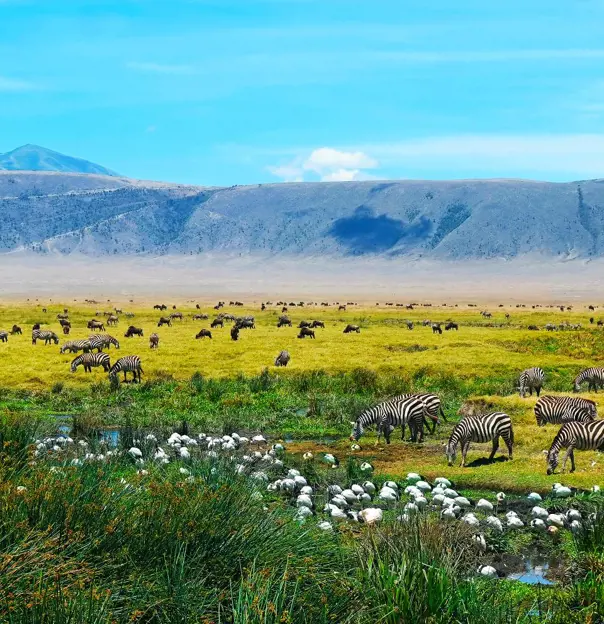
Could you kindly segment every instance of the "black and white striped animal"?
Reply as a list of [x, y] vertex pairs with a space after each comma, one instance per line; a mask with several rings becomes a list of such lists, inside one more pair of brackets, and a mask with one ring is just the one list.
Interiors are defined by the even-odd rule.
[[101, 352], [99, 353], [84, 353], [75, 358], [71, 363], [70, 369], [72, 373], [75, 373], [80, 365], [83, 365], [85, 373], [92, 372], [92, 368], [102, 366], [105, 372], [109, 372], [110, 368], [110, 360], [109, 355]]
[[36, 344], [38, 340], [44, 340], [44, 344], [47, 345], [51, 342], [54, 342], [54, 344], [58, 344], [59, 340], [58, 336], [53, 332], [49, 330], [42, 330], [38, 329], [32, 331], [32, 344]]
[[551, 475], [555, 470], [558, 465], [558, 456], [561, 449], [566, 448], [567, 451], [563, 460], [562, 470], [565, 470], [566, 463], [569, 457], [571, 460], [571, 472], [575, 471], [574, 450], [604, 450], [604, 420], [597, 420], [589, 423], [577, 422], [571, 422], [563, 424], [554, 439], [547, 455], [547, 474]]
[[466, 416], [454, 427], [446, 448], [446, 453], [449, 466], [452, 466], [456, 458], [457, 446], [461, 444], [462, 456], [461, 466], [464, 467], [468, 450], [471, 442], [485, 443], [491, 440], [494, 444], [489, 459], [493, 459], [499, 447], [499, 437], [503, 438], [509, 453], [509, 459], [512, 460], [514, 438], [511, 418], [505, 413], [496, 412], [491, 414]]
[[357, 418], [356, 422], [352, 422], [353, 428], [350, 439], [356, 441], [362, 436], [366, 427], [376, 424], [377, 438], [376, 444], [379, 444], [382, 433], [389, 445], [392, 430], [398, 426], [408, 425], [411, 431], [412, 441], [422, 440], [424, 418], [427, 413], [425, 404], [419, 399], [414, 397], [400, 400], [388, 400], [366, 410]]
[[534, 389], [538, 398], [544, 384], [545, 374], [541, 368], [537, 367], [533, 367], [525, 370], [520, 374], [519, 381], [519, 393], [521, 398], [525, 398], [527, 389], [532, 397]]
[[100, 352], [105, 348], [109, 349], [113, 345], [116, 349], [120, 349], [120, 344], [118, 340], [112, 336], [108, 334], [93, 334], [89, 336], [89, 341], [91, 345], [91, 350], [96, 349]]
[[141, 380], [141, 374], [143, 371], [140, 357], [136, 355], [129, 356], [126, 356], [119, 359], [114, 363], [109, 372], [109, 378], [117, 379], [118, 373], [123, 372], [124, 376], [124, 382], [127, 382], [127, 373], [130, 372], [133, 374], [133, 380], [135, 383], [138, 379], [139, 384]]
[[67, 352], [76, 353], [80, 351], [89, 352], [92, 348], [90, 340], [82, 339], [84, 340], [74, 340], [66, 342], [62, 345], [60, 349], [60, 353], [63, 354]]
[[559, 396], [544, 396], [537, 400], [534, 410], [536, 419], [538, 426], [543, 426], [547, 424], [563, 424], [567, 422], [577, 421], [582, 422], [592, 422], [597, 416], [597, 410], [595, 402], [590, 400], [577, 397]]
[[574, 380], [574, 391], [579, 393], [581, 385], [586, 382], [588, 383], [588, 391], [592, 390], [597, 393], [599, 387], [604, 387], [604, 368], [592, 367], [581, 372]]
[[[442, 416], [446, 423], [447, 420], [444, 411], [443, 411], [440, 399], [437, 395], [430, 393], [408, 393], [406, 394], [398, 395], [390, 400], [404, 400], [415, 397], [420, 399], [426, 405], [426, 415], [427, 417], [424, 422], [430, 433], [434, 433], [437, 424], [439, 424], [439, 416]], [[402, 431], [402, 437], [404, 440], [404, 425]], [[429, 428], [431, 424], [433, 428]]]

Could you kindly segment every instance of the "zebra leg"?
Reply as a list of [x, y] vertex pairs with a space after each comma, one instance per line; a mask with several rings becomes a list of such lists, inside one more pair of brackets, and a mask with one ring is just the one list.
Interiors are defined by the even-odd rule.
[[496, 436], [493, 440], [492, 447], [492, 451], [489, 457], [489, 461], [493, 459], [499, 447], [499, 436]]
[[541, 386], [539, 386], [536, 388], [536, 392], [538, 398], [540, 396]]
[[466, 441], [462, 443], [461, 451], [462, 449], [462, 458], [461, 467], [465, 467], [466, 457], [469, 449], [470, 443], [470, 441]]
[[401, 424], [401, 440], [404, 441], [405, 437], [405, 433], [406, 423], [403, 421]]
[[565, 472], [565, 469], [568, 458], [571, 457], [571, 472], [575, 471], [574, 470], [574, 461], [573, 444], [571, 443], [568, 448], [563, 460], [562, 467], [562, 472]]
[[509, 460], [513, 460], [513, 444], [512, 440], [509, 435], [506, 437], [504, 437], [504, 440], [508, 449], [509, 456]]
[[124, 372], [124, 383], [127, 383], [127, 373], [125, 369]]

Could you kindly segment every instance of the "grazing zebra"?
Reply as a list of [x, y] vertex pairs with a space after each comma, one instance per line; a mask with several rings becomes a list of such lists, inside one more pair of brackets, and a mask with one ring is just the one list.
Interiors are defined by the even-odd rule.
[[389, 445], [392, 430], [398, 425], [408, 424], [411, 431], [412, 441], [416, 441], [419, 435], [420, 442], [423, 438], [423, 422], [427, 411], [424, 402], [414, 396], [401, 400], [388, 400], [366, 410], [357, 418], [356, 422], [351, 422], [353, 429], [350, 437], [351, 441], [357, 441], [363, 434], [365, 426], [376, 424], [378, 437], [376, 443], [378, 444], [383, 433]]
[[62, 345], [60, 349], [60, 353], [63, 354], [67, 352], [76, 353], [79, 351], [89, 352], [92, 348], [91, 341], [86, 339], [81, 340], [74, 340], [66, 342]]
[[0, 330], [0, 342], [8, 342], [8, 332], [4, 330]]
[[597, 393], [599, 387], [604, 386], [604, 368], [592, 367], [594, 368], [589, 368], [581, 372], [574, 380], [574, 391], [579, 392], [582, 383], [587, 382], [588, 384], [588, 390], [592, 390]]
[[525, 398], [527, 389], [532, 397], [533, 390], [535, 390], [538, 398], [544, 382], [545, 373], [539, 366], [524, 370], [520, 375], [519, 380], [519, 393], [521, 398]]
[[275, 360], [275, 366], [278, 367], [287, 367], [288, 364], [290, 360], [290, 355], [288, 351], [284, 350], [279, 353], [279, 354]]
[[551, 475], [555, 470], [558, 465], [558, 459], [559, 451], [563, 448], [568, 448], [563, 461], [562, 469], [565, 470], [567, 460], [570, 456], [571, 462], [571, 472], [575, 471], [574, 453], [574, 449], [583, 450], [604, 450], [604, 419], [591, 422], [571, 422], [563, 424], [554, 439], [547, 455], [547, 474]]
[[446, 451], [449, 466], [453, 465], [456, 457], [457, 445], [461, 444], [462, 456], [461, 466], [465, 467], [466, 456], [471, 442], [483, 443], [493, 440], [493, 447], [489, 459], [493, 459], [499, 446], [499, 438], [502, 437], [508, 448], [510, 461], [512, 459], [514, 438], [511, 419], [506, 413], [495, 412], [487, 415], [465, 416], [454, 428], [447, 444]]
[[120, 345], [119, 341], [112, 336], [108, 334], [93, 334], [89, 336], [89, 340], [91, 344], [91, 350], [96, 348], [99, 352], [105, 348], [109, 349], [112, 344], [116, 349], [120, 349]]
[[52, 341], [56, 344], [60, 343], [57, 335], [53, 332], [48, 330], [42, 330], [38, 329], [33, 331], [32, 332], [32, 344], [36, 345], [37, 339], [44, 340], [45, 345], [47, 345]]
[[595, 420], [597, 413], [596, 405], [593, 401], [576, 397], [558, 396], [545, 396], [538, 399], [534, 409], [536, 419], [538, 426], [543, 426], [546, 424], [561, 424], [574, 421], [589, 422]]
[[159, 345], [159, 338], [158, 334], [154, 333], [152, 334], [151, 334], [149, 339], [150, 343], [150, 348], [153, 349], [157, 349]]
[[109, 372], [109, 379], [117, 379], [117, 375], [122, 371], [124, 374], [124, 382], [127, 382], [127, 373], [132, 371], [134, 383], [138, 380], [140, 384], [142, 370], [141, 361], [139, 356], [133, 355], [123, 357], [117, 360], [111, 368]]
[[92, 372], [92, 367], [97, 367], [102, 366], [105, 372], [109, 372], [110, 368], [110, 360], [109, 355], [101, 352], [99, 353], [84, 353], [75, 358], [71, 363], [70, 369], [73, 374], [77, 371], [78, 366], [83, 365], [85, 373]]
[[[426, 407], [426, 416], [428, 417], [424, 422], [430, 433], [434, 433], [437, 424], [439, 424], [439, 416], [442, 416], [445, 421], [447, 421], [444, 411], [443, 411], [440, 399], [437, 395], [430, 393], [405, 393], [407, 394], [398, 395], [390, 400], [397, 401], [402, 401], [411, 398], [417, 398], [421, 400]], [[402, 438], [404, 439], [405, 426], [403, 423], [402, 428]], [[432, 424], [432, 429], [430, 429], [430, 421]]]

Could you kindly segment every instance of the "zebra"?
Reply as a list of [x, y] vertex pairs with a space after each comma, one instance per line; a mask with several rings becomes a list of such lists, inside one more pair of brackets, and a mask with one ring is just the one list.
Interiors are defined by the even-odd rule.
[[364, 428], [375, 423], [378, 436], [376, 444], [378, 444], [383, 433], [389, 445], [392, 430], [398, 425], [408, 424], [411, 431], [412, 441], [416, 441], [419, 434], [420, 442], [423, 438], [423, 423], [427, 410], [424, 402], [414, 396], [401, 400], [388, 400], [366, 410], [357, 418], [356, 422], [351, 422], [353, 429], [350, 437], [351, 441], [357, 441], [363, 434]]
[[38, 329], [32, 331], [32, 344], [36, 345], [37, 339], [44, 340], [45, 345], [47, 345], [52, 341], [56, 344], [60, 343], [57, 335], [53, 332], [48, 330], [42, 330]]
[[4, 330], [0, 330], [0, 342], [8, 342], [8, 332]]
[[540, 392], [544, 382], [545, 373], [541, 368], [536, 367], [524, 370], [520, 375], [519, 380], [519, 393], [521, 398], [525, 398], [527, 389], [532, 397], [533, 389], [539, 398]]
[[110, 357], [105, 353], [100, 352], [98, 353], [84, 353], [75, 358], [71, 363], [70, 369], [73, 374], [77, 371], [78, 366], [83, 365], [85, 373], [92, 372], [92, 367], [102, 366], [105, 372], [109, 372], [110, 368]]
[[100, 352], [105, 348], [109, 349], [112, 344], [116, 349], [120, 349], [120, 345], [119, 341], [112, 336], [108, 334], [93, 334], [89, 336], [89, 340], [91, 345], [91, 350], [96, 349]]
[[599, 387], [604, 386], [604, 368], [592, 367], [594, 368], [589, 368], [581, 372], [574, 380], [574, 391], [579, 393], [581, 384], [587, 381], [588, 385], [588, 390], [592, 390], [597, 393]]
[[132, 371], [134, 383], [138, 380], [139, 384], [141, 380], [141, 374], [143, 371], [140, 357], [135, 355], [126, 356], [119, 359], [114, 363], [109, 372], [109, 379], [117, 379], [117, 375], [122, 371], [124, 374], [124, 382], [127, 382], [127, 373]]
[[568, 458], [571, 458], [571, 472], [575, 471], [574, 453], [574, 449], [583, 450], [604, 450], [604, 420], [597, 420], [592, 422], [570, 422], [563, 424], [554, 439], [547, 455], [547, 475], [553, 474], [558, 464], [558, 457], [559, 453], [562, 448], [568, 448], [563, 461], [562, 471], [564, 471]]
[[593, 421], [597, 415], [597, 410], [595, 402], [589, 400], [576, 397], [558, 396], [545, 396], [538, 399], [534, 409], [537, 425], [542, 427], [546, 424], [561, 424], [572, 421], [589, 422]]
[[67, 352], [76, 353], [81, 350], [87, 353], [92, 349], [91, 341], [86, 339], [81, 340], [74, 340], [66, 342], [62, 345], [60, 349], [60, 353], [63, 354]]
[[465, 416], [454, 428], [447, 444], [446, 451], [449, 466], [453, 466], [456, 456], [457, 445], [461, 444], [462, 456], [461, 468], [465, 466], [466, 456], [471, 442], [485, 443], [492, 439], [493, 447], [489, 459], [493, 459], [499, 446], [499, 438], [502, 437], [508, 449], [510, 461], [512, 458], [514, 437], [511, 419], [506, 413], [496, 412], [491, 414], [470, 416]]
[[[419, 398], [425, 405], [428, 418], [424, 422], [430, 433], [433, 434], [439, 421], [439, 416], [442, 416], [446, 423], [447, 420], [444, 411], [443, 411], [440, 399], [437, 395], [430, 393], [406, 393], [395, 397], [390, 400], [397, 401], [402, 401], [411, 398]], [[402, 424], [402, 439], [404, 439], [405, 424]], [[432, 422], [432, 429], [430, 429], [430, 422]]]

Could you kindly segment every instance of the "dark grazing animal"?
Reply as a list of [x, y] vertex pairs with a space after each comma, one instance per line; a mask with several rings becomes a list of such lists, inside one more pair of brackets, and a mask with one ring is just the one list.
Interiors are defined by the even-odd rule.
[[183, 314], [180, 312], [174, 312], [170, 314], [170, 318], [173, 319], [177, 319], [181, 321], [183, 320]]
[[519, 392], [521, 399], [526, 396], [527, 389], [532, 397], [533, 389], [539, 398], [541, 389], [544, 383], [545, 373], [540, 367], [534, 367], [533, 368], [527, 369], [522, 372], [519, 378]]
[[69, 326], [65, 326], [62, 328], [64, 336], [65, 335], [69, 335], [71, 330], [71, 327]]
[[0, 330], [0, 342], [8, 342], [8, 332], [4, 330]]
[[236, 324], [231, 328], [230, 332], [231, 338], [233, 341], [237, 341], [239, 337], [239, 328]]
[[105, 327], [103, 323], [102, 322], [95, 319], [91, 320], [87, 323], [87, 328], [93, 330], [105, 331]]
[[164, 304], [157, 304], [152, 307], [157, 310], [163, 311], [167, 310], [167, 306]]
[[143, 371], [140, 358], [135, 355], [123, 357], [117, 360], [111, 368], [109, 372], [109, 379], [117, 379], [118, 374], [123, 371], [124, 375], [124, 382], [127, 382], [127, 373], [132, 371], [134, 383], [138, 380], [139, 384], [141, 380], [141, 374]]
[[255, 323], [253, 318], [243, 318], [241, 319], [237, 319], [236, 322], [235, 326], [239, 328], [240, 329], [255, 329]]
[[285, 326], [287, 326], [292, 327], [292, 323], [290, 319], [287, 316], [283, 315], [284, 316], [280, 316], [277, 323], [277, 327], [279, 328]]
[[359, 333], [361, 332], [360, 328], [358, 325], [348, 324], [342, 332], [346, 334], [354, 332]]
[[83, 365], [85, 373], [89, 373], [92, 372], [92, 367], [97, 367], [102, 366], [105, 372], [109, 372], [110, 368], [110, 359], [108, 354], [100, 352], [102, 353], [84, 353], [75, 358], [71, 363], [70, 369], [73, 374], [77, 371], [78, 366]]
[[279, 353], [279, 354], [275, 360], [275, 366], [278, 367], [286, 367], [288, 364], [290, 360], [290, 355], [288, 351], [284, 350]]
[[499, 447], [499, 438], [502, 437], [508, 449], [510, 461], [512, 459], [514, 438], [511, 418], [505, 413], [496, 412], [484, 415], [465, 416], [454, 428], [447, 444], [446, 451], [449, 467], [454, 463], [458, 444], [461, 445], [462, 455], [461, 467], [465, 467], [466, 456], [471, 442], [485, 443], [492, 440], [493, 446], [489, 459], [493, 459]]
[[432, 327], [433, 334], [439, 333], [437, 334], [442, 334], [442, 328], [440, 323], [433, 323], [431, 327]]
[[459, 328], [458, 324], [452, 321], [449, 321], [445, 326], [445, 331], [454, 330], [458, 330]]
[[210, 330], [206, 329], [202, 329], [196, 334], [195, 338], [198, 339], [202, 339], [206, 337], [212, 339], [212, 335]]
[[171, 319], [166, 317], [160, 317], [157, 326], [160, 327], [164, 325], [166, 325], [171, 326], [172, 324]]
[[20, 335], [22, 334], [22, 330], [21, 327], [15, 324], [12, 328], [10, 333], [13, 335], [17, 335], [16, 334]]
[[119, 323], [119, 319], [117, 315], [112, 314], [108, 316], [107, 320], [107, 324], [111, 326], [114, 326], [118, 324]]
[[127, 330], [125, 334], [125, 337], [129, 338], [134, 336], [143, 337], [143, 329], [141, 328], [137, 328], [131, 325], [130, 325]]
[[323, 321], [315, 320], [313, 320], [310, 326], [312, 328], [325, 328], [325, 325]]
[[304, 320], [299, 323], [298, 328], [311, 327], [311, 322], [309, 321], [304, 321]]
[[152, 333], [149, 338], [150, 346], [151, 349], [157, 349], [159, 345], [159, 337], [157, 333]]
[[206, 314], [196, 314], [192, 316], [193, 320], [206, 320], [210, 317]]
[[315, 331], [307, 327], [303, 327], [300, 331], [297, 337], [302, 339], [308, 337], [314, 339], [315, 339]]
[[68, 320], [64, 319], [60, 319], [59, 324], [63, 327], [71, 327], [71, 322]]
[[563, 462], [563, 471], [565, 470], [566, 462], [570, 456], [571, 462], [571, 472], [575, 471], [574, 449], [583, 450], [604, 450], [604, 420], [598, 420], [586, 423], [582, 422], [571, 422], [563, 424], [554, 439], [548, 452], [547, 461], [547, 474], [551, 475], [555, 470], [558, 465], [558, 459], [559, 451], [563, 448], [567, 449]]
[[538, 426], [543, 426], [547, 424], [563, 424], [566, 422], [578, 421], [583, 422], [592, 422], [597, 416], [597, 409], [594, 401], [589, 400], [577, 397], [561, 396], [544, 396], [538, 399], [534, 409], [536, 420]]
[[40, 323], [33, 324], [32, 331], [40, 330], [41, 327]]
[[224, 323], [223, 319], [219, 319], [217, 318], [213, 320], [211, 324], [211, 328], [221, 327], [222, 328], [224, 327]]

